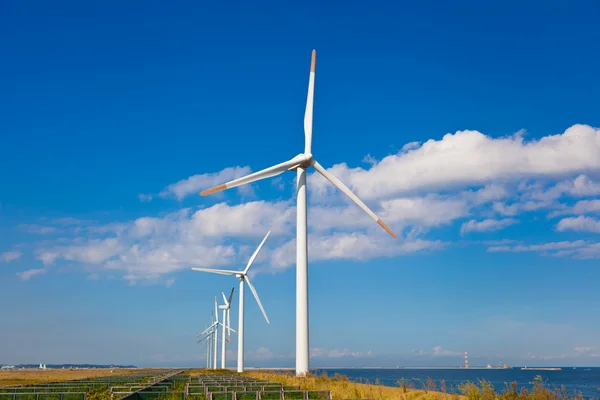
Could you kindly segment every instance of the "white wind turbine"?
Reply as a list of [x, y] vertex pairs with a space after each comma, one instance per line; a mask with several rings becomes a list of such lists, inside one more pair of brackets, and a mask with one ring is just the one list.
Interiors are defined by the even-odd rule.
[[267, 323], [269, 323], [269, 320], [259, 298], [255, 288], [251, 283], [247, 275], [249, 270], [270, 233], [269, 231], [250, 258], [246, 267], [243, 271], [236, 271], [200, 268], [192, 268], [193, 270], [213, 273], [225, 275], [234, 275], [240, 279], [239, 296], [238, 348], [237, 369], [238, 372], [244, 372], [244, 295], [245, 291], [244, 282], [247, 283], [254, 296], [255, 299], [260, 308]]
[[213, 342], [213, 369], [217, 369], [218, 347], [218, 327], [220, 324], [223, 328], [223, 340], [225, 340], [225, 336], [224, 332], [226, 328], [235, 333], [238, 333], [231, 328], [226, 326], [225, 319], [224, 319], [223, 323], [218, 320], [218, 309], [217, 300], [215, 296], [215, 309], [214, 314], [216, 319], [211, 326], [196, 336], [198, 337], [203, 335], [206, 333], [214, 335]]
[[229, 297], [230, 298], [226, 298], [223, 292], [222, 293], [223, 299], [225, 304], [220, 306], [219, 305], [219, 309], [223, 310], [223, 321], [224, 321], [222, 333], [222, 339], [221, 368], [224, 369], [226, 368], [226, 339], [225, 341], [226, 333], [226, 329], [229, 329], [229, 334], [228, 341], [230, 341], [230, 335], [231, 331], [230, 324], [230, 311], [231, 303], [234, 291], [233, 287]]
[[211, 368], [213, 349], [213, 341], [214, 327], [212, 330], [211, 327], [213, 326], [215, 317], [214, 314], [214, 311], [211, 312], [211, 326], [204, 331], [196, 336], [199, 337], [205, 332], [210, 331], [204, 337], [199, 339], [196, 343], [202, 343], [207, 345], [207, 355], [206, 353], [207, 358], [206, 363], [207, 363], [206, 367]]
[[393, 237], [396, 237], [395, 233], [372, 211], [338, 179], [322, 167], [314, 158], [312, 154], [312, 128], [316, 51], [313, 50], [312, 55], [307, 99], [304, 122], [305, 142], [304, 152], [287, 161], [203, 191], [199, 194], [204, 196], [252, 182], [278, 175], [288, 170], [297, 170], [297, 204], [296, 271], [297, 275], [296, 280], [296, 374], [304, 377], [309, 370], [309, 342], [308, 309], [308, 269], [307, 260], [308, 256], [307, 239], [306, 171], [311, 165], [318, 172], [346, 195]]
[[210, 361], [212, 338], [211, 333], [208, 334], [208, 335], [198, 340], [197, 343], [202, 343], [201, 348], [205, 345], [207, 346], [206, 349], [206, 367], [209, 368], [210, 366]]

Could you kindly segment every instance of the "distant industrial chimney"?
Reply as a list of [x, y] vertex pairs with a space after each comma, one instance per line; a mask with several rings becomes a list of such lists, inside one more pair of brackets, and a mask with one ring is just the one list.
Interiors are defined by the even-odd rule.
[[469, 368], [468, 359], [468, 354], [466, 350], [464, 354], [465, 362], [465, 368]]

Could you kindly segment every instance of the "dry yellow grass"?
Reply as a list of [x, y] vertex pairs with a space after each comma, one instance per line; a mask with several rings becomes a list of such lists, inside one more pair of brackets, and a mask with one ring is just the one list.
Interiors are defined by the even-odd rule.
[[110, 375], [122, 375], [153, 370], [133, 369], [110, 369], [75, 369], [71, 370], [65, 369], [29, 370], [16, 370], [0, 371], [0, 386], [6, 386], [34, 384], [89, 378], [100, 377]]
[[390, 400], [455, 400], [464, 399], [464, 396], [437, 392], [409, 389], [405, 390], [399, 387], [391, 387], [379, 385], [356, 383], [350, 381], [346, 379], [337, 379], [326, 377], [311, 376], [303, 378], [298, 378], [290, 373], [284, 373], [265, 371], [254, 371], [250, 372], [245, 372], [244, 375], [258, 379], [290, 385], [300, 386], [304, 390], [330, 390], [332, 394], [332, 399], [367, 399]]

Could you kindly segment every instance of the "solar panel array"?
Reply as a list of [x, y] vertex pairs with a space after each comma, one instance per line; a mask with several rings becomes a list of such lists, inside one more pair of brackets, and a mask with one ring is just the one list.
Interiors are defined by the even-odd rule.
[[188, 397], [194, 397], [194, 400], [204, 399], [209, 400], [283, 400], [291, 399], [306, 400], [331, 400], [331, 391], [320, 391], [302, 390], [297, 386], [286, 386], [280, 383], [267, 382], [243, 376], [231, 374], [232, 375], [213, 374], [215, 375], [202, 375], [193, 378], [187, 387], [187, 391]]
[[297, 386], [287, 386], [280, 383], [269, 382], [235, 374], [206, 374], [191, 376], [180, 370], [159, 370], [148, 373], [112, 376], [24, 386], [0, 387], [0, 400], [289, 400], [332, 400], [331, 391], [321, 391], [303, 390]]
[[133, 374], [100, 377], [57, 382], [51, 382], [31, 385], [0, 387], [0, 400], [85, 400], [92, 397], [95, 400], [106, 400], [110, 398], [114, 398], [113, 393], [115, 387], [128, 388], [124, 391], [123, 396], [127, 395], [133, 392], [133, 388], [138, 387], [144, 388], [154, 384], [172, 373], [172, 370], [156, 370], [151, 373], [147, 371]]

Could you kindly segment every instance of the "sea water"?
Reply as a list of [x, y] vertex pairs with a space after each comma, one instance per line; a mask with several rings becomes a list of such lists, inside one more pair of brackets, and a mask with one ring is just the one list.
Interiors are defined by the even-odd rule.
[[516, 382], [519, 388], [524, 387], [530, 389], [536, 376], [541, 376], [546, 386], [552, 389], [553, 385], [559, 387], [563, 384], [571, 396], [575, 391], [579, 392], [587, 399], [600, 399], [600, 367], [576, 367], [563, 367], [562, 370], [555, 371], [533, 370], [522, 370], [518, 368], [496, 369], [415, 369], [403, 368], [385, 369], [381, 368], [365, 369], [327, 369], [314, 371], [318, 374], [326, 372], [330, 377], [337, 373], [347, 376], [351, 381], [374, 383], [377, 379], [382, 384], [388, 386], [398, 386], [398, 381], [404, 379], [410, 382], [417, 388], [421, 388], [428, 378], [434, 380], [439, 392], [441, 380], [445, 381], [448, 392], [458, 393], [457, 385], [469, 381], [475, 383], [479, 380], [483, 379], [490, 382], [496, 391], [500, 392], [506, 387], [505, 383]]

